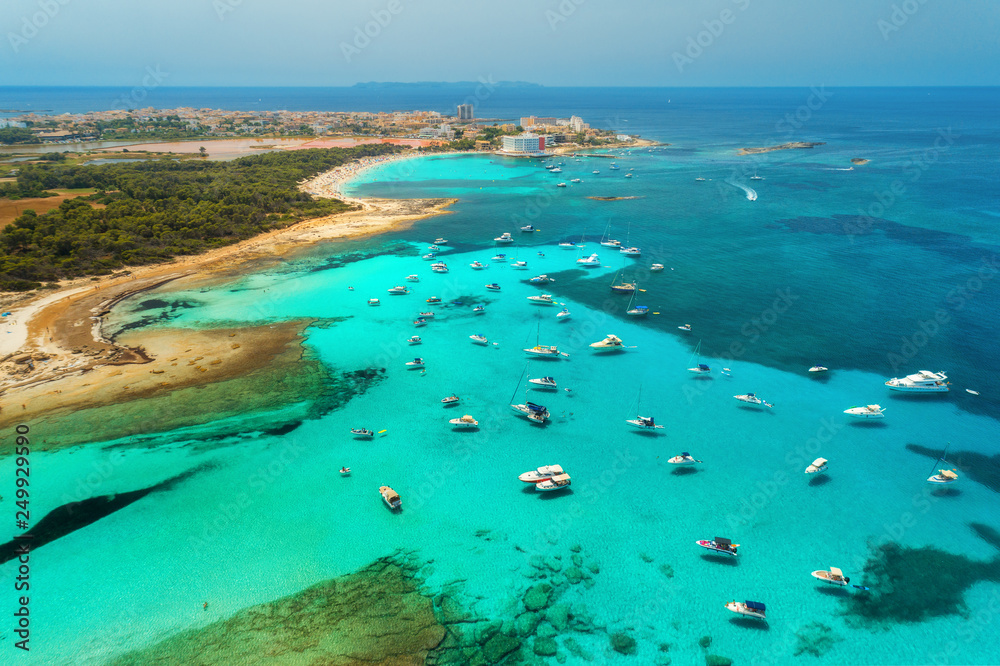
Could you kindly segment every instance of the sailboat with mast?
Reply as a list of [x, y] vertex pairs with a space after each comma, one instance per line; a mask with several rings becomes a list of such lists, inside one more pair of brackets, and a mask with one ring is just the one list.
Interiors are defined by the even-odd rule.
[[621, 245], [620, 241], [613, 239], [609, 237], [610, 226], [611, 222], [609, 221], [605, 231], [600, 243], [602, 246], [616, 248], [620, 247]]
[[626, 282], [622, 276], [622, 272], [624, 271], [624, 265], [616, 274], [610, 287], [611, 290], [620, 293], [633, 293], [636, 288], [636, 284], [632, 282]]
[[519, 404], [514, 402], [517, 393], [520, 388], [525, 375], [528, 369], [527, 363], [511, 397], [510, 402], [510, 407], [516, 412], [524, 416], [534, 423], [542, 425], [549, 419], [550, 414], [546, 407], [527, 400], [527, 385], [525, 385], [525, 398], [524, 402]]
[[646, 316], [649, 310], [648, 306], [640, 305], [635, 305], [636, 295], [639, 292], [644, 290], [639, 289], [638, 284], [636, 283], [633, 285], [634, 289], [626, 313], [627, 315], [637, 317]]
[[[647, 431], [654, 431], [658, 429], [664, 429], [663, 425], [656, 424], [654, 417], [646, 417], [638, 413], [635, 419], [627, 419], [625, 422], [634, 427]], [[637, 413], [641, 411], [641, 385], [637, 399]]]
[[556, 345], [539, 345], [540, 325], [540, 319], [536, 331], [536, 343], [534, 347], [522, 349], [527, 354], [539, 357], [557, 359], [570, 356], [567, 353], [559, 351]]
[[693, 367], [688, 368], [688, 371], [701, 376], [706, 376], [710, 374], [711, 370], [709, 366], [701, 362], [701, 348], [702, 342], [700, 339], [693, 355], [698, 358], [698, 363]]
[[[937, 473], [927, 478], [928, 483], [939, 485], [946, 485], [954, 482], [958, 480], [958, 476], [955, 469], [936, 469]], [[942, 462], [947, 463], [946, 457], [950, 442], [946, 447], [941, 456], [934, 464], [935, 469]]]
[[637, 257], [641, 256], [641, 252], [640, 248], [629, 245], [631, 221], [629, 223], [625, 244], [618, 249], [621, 255], [632, 257]]

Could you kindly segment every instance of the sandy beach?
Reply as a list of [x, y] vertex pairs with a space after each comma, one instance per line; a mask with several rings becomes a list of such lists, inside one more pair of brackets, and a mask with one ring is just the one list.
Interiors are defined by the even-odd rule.
[[[354, 209], [340, 214], [312, 219], [196, 256], [177, 258], [170, 263], [133, 268], [96, 281], [86, 278], [66, 282], [56, 291], [26, 295], [6, 294], [0, 307], [11, 315], [2, 318], [0, 338], [0, 427], [53, 414], [156, 396], [182, 388], [230, 379], [265, 367], [278, 356], [295, 350], [309, 321], [295, 321], [272, 327], [244, 327], [237, 330], [132, 332], [113, 341], [103, 337], [103, 320], [119, 302], [135, 294], [174, 282], [187, 288], [227, 280], [320, 242], [374, 235], [401, 228], [425, 217], [446, 213], [454, 199], [395, 200], [385, 199], [351, 199]], [[337, 197], [345, 181], [387, 160], [371, 158], [324, 173], [301, 187], [319, 196]]]

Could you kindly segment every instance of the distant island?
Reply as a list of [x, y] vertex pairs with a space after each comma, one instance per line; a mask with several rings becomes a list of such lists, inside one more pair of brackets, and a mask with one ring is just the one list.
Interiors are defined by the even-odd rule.
[[[474, 88], [481, 85], [484, 81], [464, 81], [446, 82], [434, 81], [412, 82], [359, 82], [353, 85], [352, 88], [371, 89], [408, 88]], [[496, 87], [543, 88], [542, 84], [520, 81], [500, 81], [498, 82], [490, 82], [490, 86]]]
[[859, 158], [852, 158], [851, 160], [852, 164], [859, 165], [864, 165], [869, 163], [870, 161], [869, 159]]
[[586, 198], [599, 201], [611, 201], [628, 200], [642, 198], [638, 196], [589, 196]]
[[825, 142], [791, 142], [774, 146], [762, 147], [741, 148], [736, 154], [741, 156], [744, 155], [764, 153], [780, 150], [795, 149], [810, 149], [816, 146], [825, 145]]

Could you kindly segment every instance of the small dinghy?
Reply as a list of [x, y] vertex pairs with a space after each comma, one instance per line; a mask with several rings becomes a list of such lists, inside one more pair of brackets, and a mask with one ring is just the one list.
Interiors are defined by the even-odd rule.
[[345, 466], [340, 469], [339, 472], [341, 476], [348, 476], [352, 473], [350, 468]]
[[367, 439], [371, 439], [375, 433], [372, 430], [364, 428], [351, 428], [351, 432], [356, 438]]
[[440, 400], [440, 402], [445, 405], [457, 404], [460, 400], [459, 396], [455, 395], [451, 395]]

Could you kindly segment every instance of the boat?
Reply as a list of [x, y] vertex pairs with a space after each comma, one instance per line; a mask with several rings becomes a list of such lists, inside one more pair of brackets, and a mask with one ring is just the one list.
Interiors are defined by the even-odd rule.
[[410, 293], [409, 289], [403, 286], [396, 286], [389, 289], [387, 293], [394, 295], [401, 295]]
[[574, 243], [570, 242], [560, 242], [558, 245], [560, 248], [570, 250], [576, 249], [576, 245]]
[[553, 345], [540, 345], [538, 341], [539, 340], [540, 326], [540, 320], [536, 329], [536, 345], [531, 348], [527, 348], [523, 349], [524, 352], [531, 355], [557, 359], [569, 355], [558, 350], [557, 346]]
[[562, 169], [558, 167], [555, 167], [550, 170], [550, 173], [561, 173], [562, 171]]
[[523, 482], [536, 484], [543, 481], [550, 479], [554, 476], [561, 475], [565, 473], [563, 469], [560, 465], [549, 465], [538, 467], [537, 469], [526, 472], [519, 475], [518, 479]]
[[753, 393], [734, 395], [733, 397], [739, 401], [757, 406], [773, 407], [774, 406], [758, 397]]
[[815, 578], [834, 585], [845, 586], [850, 583], [850, 578], [843, 575], [843, 573], [841, 569], [832, 566], [829, 571], [825, 570], [821, 570], [813, 571], [811, 575]]
[[504, 232], [501, 236], [494, 238], [494, 241], [500, 243], [510, 243], [515, 242], [510, 233]]
[[727, 609], [738, 614], [759, 619], [766, 621], [766, 608], [764, 603], [746, 600], [748, 601], [742, 602], [732, 601], [724, 605]]
[[503, 263], [506, 262], [506, 254], [501, 253], [492, 257], [491, 260], [493, 262], [499, 262]]
[[436, 314], [432, 311], [427, 311], [425, 312], [419, 312], [418, 315], [420, 318], [429, 319], [434, 318]]
[[413, 359], [415, 360], [406, 362], [405, 365], [412, 369], [420, 367], [424, 367], [425, 363], [423, 359], [419, 357]]
[[564, 474], [554, 476], [549, 479], [540, 482], [535, 485], [536, 491], [545, 492], [558, 490], [568, 488], [571, 484], [571, 479], [569, 475], [564, 473]]
[[374, 433], [372, 430], [364, 428], [351, 428], [350, 430], [351, 434], [358, 438], [365, 439], [369, 439], [373, 437]]
[[571, 314], [567, 307], [565, 308], [555, 315], [557, 318], [564, 321], [571, 317]]
[[657, 263], [653, 263], [650, 268], [651, 273], [652, 272], [660, 272], [664, 270], [664, 265], [662, 264]]
[[459, 396], [453, 394], [453, 395], [443, 398], [440, 402], [445, 405], [457, 404], [460, 400]]
[[519, 228], [520, 232], [526, 232], [528, 233], [536, 231], [536, 229], [533, 225], [529, 224]]
[[550, 278], [545, 274], [541, 274], [543, 275], [536, 276], [529, 279], [528, 282], [532, 284], [542, 284], [552, 282], [554, 282], [554, 280]]
[[368, 305], [371, 306], [379, 306], [380, 302], [378, 298], [372, 298], [368, 300]]
[[610, 238], [609, 234], [610, 228], [610, 222], [609, 222], [604, 233], [600, 242], [602, 246], [615, 248], [620, 247], [621, 244], [620, 241]]
[[481, 305], [476, 305], [472, 310], [473, 314], [481, 314], [485, 313], [485, 306]]
[[422, 256], [422, 259], [426, 260], [430, 260], [434, 259], [437, 255], [437, 253], [435, 253], [431, 252]]
[[619, 168], [616, 164], [612, 163], [609, 167], [610, 170], [619, 170]]
[[456, 428], [461, 428], [465, 429], [478, 427], [479, 423], [475, 418], [470, 415], [465, 415], [461, 417], [449, 420], [449, 423]]
[[692, 329], [690, 324], [686, 324], [676, 327], [680, 330], [690, 332]]
[[809, 368], [809, 372], [816, 373], [824, 372], [828, 371], [828, 368], [820, 365], [816, 365]]
[[706, 180], [704, 177], [697, 177], [696, 176], [695, 181], [702, 182]]
[[715, 553], [728, 555], [734, 557], [738, 556], [737, 550], [740, 544], [733, 544], [729, 538], [716, 537], [712, 540], [700, 540], [696, 541], [697, 545], [707, 549]]
[[491, 283], [486, 285], [485, 284], [486, 289], [497, 291], [500, 291], [501, 287], [496, 283]]
[[613, 334], [608, 334], [604, 339], [598, 342], [592, 343], [588, 346], [594, 350], [599, 352], [614, 351], [622, 350], [626, 348], [621, 339], [617, 336]]
[[844, 411], [845, 414], [857, 418], [864, 418], [868, 419], [875, 418], [884, 418], [884, 413], [885, 409], [876, 404], [857, 407], [852, 407]]
[[549, 389], [553, 390], [557, 389], [557, 382], [553, 377], [547, 376], [548, 377], [530, 378], [529, 377], [528, 382], [542, 389]]
[[805, 473], [808, 474], [820, 473], [826, 471], [828, 466], [828, 460], [820, 457], [816, 459], [806, 468]]
[[441, 262], [430, 265], [432, 272], [441, 273], [448, 273], [449, 270], [446, 264]]
[[478, 261], [471, 262], [470, 267], [475, 270], [481, 270], [486, 268], [488, 267], [477, 260]]
[[425, 318], [419, 317], [412, 323], [417, 327], [421, 327], [426, 325], [427, 324], [427, 320]]
[[449, 241], [447, 239], [441, 238], [436, 238], [434, 242], [435, 244], [440, 245], [447, 244]]
[[626, 315], [631, 316], [646, 316], [649, 310], [648, 306], [634, 305], [636, 295], [640, 290], [636, 284], [626, 311]]
[[401, 508], [401, 499], [397, 492], [388, 486], [380, 486], [379, 492], [388, 507], [393, 510], [397, 510]]
[[590, 268], [596, 267], [600, 267], [600, 261], [598, 256], [595, 252], [588, 257], [581, 257], [576, 260], [576, 263]]
[[[524, 377], [529, 365], [526, 365], [511, 397], [511, 402], [510, 407], [515, 411], [523, 415], [533, 422], [544, 425], [545, 421], [551, 416], [546, 407], [537, 404], [527, 400], [521, 404], [512, 403], [517, 393], [521, 386], [521, 381]], [[527, 386], [525, 386], [525, 396], [527, 396]]]
[[567, 187], [567, 184], [564, 182], [559, 182], [558, 184], [557, 182], [557, 187], [563, 188]]
[[627, 178], [632, 178], [633, 176], [633, 174], [631, 173], [626, 173], [625, 176]]
[[339, 472], [341, 476], [349, 476], [351, 472], [350, 468], [345, 466], [340, 469]]
[[[955, 469], [938, 469], [937, 473], [927, 478], [927, 482], [932, 484], [943, 485], [949, 484], [959, 480]], [[942, 462], [946, 462], [946, 456], [948, 448], [950, 448], [950, 442], [946, 447], [941, 456], [934, 464], [935, 467]]]
[[599, 170], [596, 170], [592, 171], [592, 174], [596, 174], [595, 175], [600, 173], [600, 171]]
[[419, 282], [419, 276], [416, 274], [412, 274], [406, 277], [407, 282], [408, 281], [415, 282]]
[[512, 269], [519, 270], [527, 270], [528, 266], [526, 261], [514, 261], [509, 264]]
[[434, 244], [433, 244], [428, 247], [428, 250], [432, 251], [436, 251], [440, 250], [440, 247], [438, 245]]
[[691, 465], [703, 462], [702, 461], [695, 459], [687, 452], [682, 452], [682, 454], [672, 457], [667, 460], [668, 463], [678, 465]]
[[695, 356], [700, 360], [695, 367], [688, 368], [688, 371], [700, 375], [706, 375], [711, 373], [710, 367], [706, 364], [700, 362], [701, 358], [700, 354], [702, 342], [700, 340], [693, 354]]
[[474, 334], [469, 336], [473, 343], [483, 345], [487, 345], [488, 341], [487, 337], [479, 334]]
[[762, 180], [765, 178], [758, 176], [756, 170], [754, 175], [750, 177], [750, 180]]
[[[663, 429], [665, 426], [656, 424], [654, 418], [638, 415], [633, 419], [627, 419], [625, 422], [634, 427], [645, 430], [650, 430]], [[641, 385], [640, 387], [637, 400], [637, 412], [641, 410]]]
[[902, 378], [894, 378], [885, 382], [886, 386], [893, 390], [904, 392], [926, 393], [937, 392], [949, 392], [948, 378], [943, 371], [936, 373], [924, 370], [915, 373]]
[[583, 181], [579, 178], [574, 178], [569, 182], [575, 183], [579, 183]]
[[420, 344], [422, 343], [422, 339], [418, 336], [414, 335], [407, 339], [407, 343], [411, 345]]
[[437, 303], [441, 302], [441, 298], [436, 296], [433, 296], [426, 299], [425, 300], [426, 303]]
[[621, 247], [619, 250], [620, 254], [625, 256], [636, 257], [641, 256], [641, 249], [637, 247]]
[[552, 295], [548, 294], [542, 294], [538, 295], [532, 295], [525, 298], [535, 304], [544, 305], [553, 305], [557, 303], [553, 299]]
[[632, 293], [636, 290], [637, 286], [634, 282], [626, 282], [622, 280], [619, 280], [623, 269], [619, 269], [614, 278], [610, 287], [611, 290], [617, 293]]

